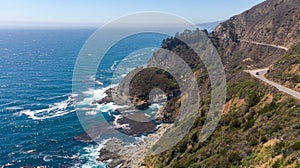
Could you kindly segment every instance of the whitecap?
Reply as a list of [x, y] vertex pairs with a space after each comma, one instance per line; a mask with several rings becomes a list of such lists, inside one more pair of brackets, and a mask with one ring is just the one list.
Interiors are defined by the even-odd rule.
[[13, 106], [11, 107], [7, 107], [4, 109], [9, 110], [21, 110], [25, 108], [17, 106]]
[[1, 106], [6, 106], [16, 103], [14, 102], [10, 102], [0, 105]]
[[75, 160], [79, 160], [79, 153], [76, 154], [71, 156], [66, 155], [60, 156], [62, 155], [52, 155], [51, 157], [61, 158], [66, 159]]
[[14, 166], [14, 164], [12, 163], [6, 163], [5, 165], [1, 166], [0, 167], [0, 168], [11, 167], [9, 166]]
[[44, 161], [47, 162], [51, 161], [52, 159], [53, 158], [49, 155], [45, 155], [43, 158]]
[[58, 95], [60, 96], [46, 97], [44, 97], [40, 98], [39, 97], [37, 98], [34, 99], [40, 101], [43, 100], [53, 100], [65, 97], [68, 95]]
[[8, 85], [1, 85], [0, 88], [4, 88], [8, 87]]
[[32, 150], [30, 150], [19, 152], [23, 154], [28, 154], [35, 153], [38, 151], [34, 149]]
[[47, 162], [52, 161], [55, 156], [55, 158], [66, 159], [75, 160], [79, 160], [79, 153], [76, 154], [71, 156], [65, 155], [45, 155], [43, 158], [44, 161]]
[[100, 85], [103, 85], [103, 83], [97, 80], [95, 82]]

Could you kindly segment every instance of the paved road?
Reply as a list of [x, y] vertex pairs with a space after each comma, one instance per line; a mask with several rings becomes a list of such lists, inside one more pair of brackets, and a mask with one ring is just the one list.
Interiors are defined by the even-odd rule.
[[286, 93], [300, 100], [300, 93], [296, 91], [286, 87], [278, 84], [265, 78], [265, 74], [267, 73], [268, 69], [269, 68], [266, 68], [264, 69], [250, 70], [249, 73], [255, 77], [275, 87], [281, 91]]
[[[284, 92], [300, 100], [300, 93], [296, 91], [286, 87], [278, 84], [265, 78], [265, 74], [267, 73], [269, 68], [267, 68], [263, 69], [251, 70], [248, 72], [255, 77], [275, 87], [280, 91]], [[267, 46], [274, 47], [280, 49], [282, 49], [286, 51], [289, 49], [283, 46], [279, 46], [277, 45], [262, 43], [253, 41], [243, 40], [241, 39], [238, 41], [251, 43], [253, 44]]]
[[288, 48], [283, 46], [276, 45], [272, 44], [262, 43], [254, 41], [250, 41], [241, 39], [238, 40], [241, 42], [245, 42], [253, 44], [265, 46], [274, 47], [280, 49], [284, 49], [282, 50], [288, 51]]

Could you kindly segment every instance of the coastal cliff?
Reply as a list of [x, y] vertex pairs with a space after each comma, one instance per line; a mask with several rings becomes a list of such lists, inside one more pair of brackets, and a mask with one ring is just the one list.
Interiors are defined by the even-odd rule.
[[[299, 119], [300, 101], [270, 86], [259, 81], [246, 72], [246, 70], [267, 67], [271, 66], [270, 73], [266, 76], [275, 81], [297, 89], [299, 84], [299, 61], [300, 56], [298, 50], [299, 46], [300, 24], [299, 19], [300, 13], [299, 0], [268, 0], [220, 24], [209, 36], [219, 53], [225, 68], [227, 80], [227, 101], [219, 125], [210, 138], [204, 142], [199, 142], [198, 137], [204, 123], [209, 107], [210, 98], [206, 97], [202, 101], [195, 124], [185, 138], [172, 148], [158, 155], [146, 157], [143, 164], [147, 167], [300, 167], [300, 140]], [[206, 87], [210, 93], [206, 78], [200, 80], [198, 75], [199, 87]], [[202, 75], [200, 67], [195, 74]]]
[[[199, 30], [187, 30], [163, 41], [161, 48], [175, 53], [185, 61], [192, 70], [199, 86], [201, 101], [196, 120], [188, 134], [172, 148], [159, 154], [148, 156], [136, 163], [127, 160], [123, 166], [146, 167], [300, 167], [300, 125], [299, 121], [300, 101], [280, 91], [273, 87], [259, 81], [250, 75], [247, 70], [267, 67], [271, 67], [267, 77], [274, 81], [299, 91], [299, 67], [300, 15], [299, 0], [268, 0], [222, 23], [211, 33], [204, 32], [209, 38], [221, 57], [225, 69], [227, 81], [227, 98], [218, 127], [210, 137], [204, 142], [199, 142], [199, 134], [205, 122], [210, 106], [210, 99], [211, 87], [210, 80], [205, 67], [202, 62], [197, 59], [197, 54], [183, 42], [178, 37], [185, 37], [188, 42], [198, 38]], [[185, 93], [178, 91], [178, 85], [168, 72], [159, 69], [149, 68], [137, 73], [128, 74], [118, 87], [123, 88], [130, 78], [130, 92], [125, 96], [129, 101], [130, 106], [139, 109], [149, 108], [150, 103], [149, 95], [154, 86], [160, 88], [168, 95], [165, 105], [156, 116], [156, 121], [160, 123], [172, 123], [177, 116], [181, 104], [181, 100]], [[159, 49], [148, 63], [149, 65], [161, 51]], [[98, 102], [103, 104], [103, 99]]]

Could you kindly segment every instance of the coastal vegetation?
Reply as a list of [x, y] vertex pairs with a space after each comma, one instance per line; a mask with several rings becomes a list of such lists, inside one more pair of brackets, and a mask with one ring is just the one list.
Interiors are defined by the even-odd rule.
[[[274, 168], [281, 167], [300, 167], [300, 113], [300, 101], [250, 76], [245, 70], [271, 66], [270, 71], [266, 74], [269, 79], [299, 91], [300, 76], [299, 63], [300, 56], [299, 43], [299, 23], [294, 19], [300, 16], [299, 9], [299, 3], [295, 0], [286, 0], [282, 1], [270, 0], [264, 2], [241, 14], [233, 17], [219, 25], [213, 32], [208, 35], [219, 53], [225, 67], [227, 82], [227, 95], [225, 107], [219, 125], [212, 135], [204, 142], [199, 142], [199, 135], [206, 119], [210, 104], [210, 91], [209, 79], [201, 63], [194, 64], [195, 74], [199, 83], [199, 88], [204, 89], [203, 96], [196, 120], [191, 130], [177, 145], [162, 153], [146, 157], [143, 164], [147, 167], [258, 167]], [[176, 39], [177, 34], [174, 38], [164, 39], [162, 47], [174, 51], [179, 48], [182, 53], [189, 49], [182, 48], [182, 43]], [[275, 47], [265, 46], [243, 42], [238, 39], [248, 39], [262, 43], [280, 45], [290, 47], [287, 52]], [[185, 31], [184, 37], [193, 37], [193, 31]]]
[[[297, 0], [268, 0], [222, 23], [211, 33], [197, 29], [193, 30], [186, 30], [162, 41], [161, 49], [170, 51], [180, 57], [192, 70], [199, 86], [201, 100], [194, 123], [190, 131], [173, 147], [161, 153], [145, 157], [141, 165], [145, 167], [169, 168], [184, 167], [264, 167], [268, 168], [287, 167], [295, 168], [300, 167], [300, 101], [251, 76], [247, 70], [272, 66], [267, 75], [269, 79], [297, 90], [300, 82], [300, 49], [299, 22], [297, 18], [300, 16], [299, 4]], [[211, 101], [211, 82], [207, 70], [214, 67], [206, 67], [193, 49], [188, 46], [196, 44], [205, 53], [214, 49], [207, 46], [207, 37], [220, 56], [224, 66], [227, 80], [227, 97], [218, 126], [211, 136], [204, 142], [200, 141], [199, 135], [207, 118]], [[177, 84], [172, 75], [161, 69], [146, 69], [136, 75], [130, 83], [132, 91], [130, 97], [137, 102], [147, 102], [148, 95], [153, 87], [161, 88], [169, 94], [179, 89]], [[159, 121], [169, 123], [173, 123], [178, 114], [182, 99], [185, 93], [181, 95], [171, 96], [163, 109], [158, 112], [163, 116]], [[169, 56], [156, 60], [162, 52], [158, 49], [148, 63], [158, 62], [162, 67]], [[289, 47], [288, 52], [277, 46], [284, 46]], [[171, 66], [177, 66], [176, 62], [172, 62]], [[152, 147], [156, 148], [161, 144], [156, 144]]]

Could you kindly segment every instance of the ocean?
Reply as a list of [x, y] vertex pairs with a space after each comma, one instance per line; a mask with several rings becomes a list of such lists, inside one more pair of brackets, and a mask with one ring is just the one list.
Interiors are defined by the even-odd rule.
[[[112, 83], [112, 76], [115, 81], [119, 81], [131, 70], [137, 66], [145, 64], [152, 55], [155, 50], [160, 47], [162, 40], [167, 37], [166, 35], [151, 33], [145, 33], [132, 36], [121, 41], [111, 48], [107, 53], [96, 75], [91, 74], [86, 76], [85, 81], [95, 83], [95, 88], [91, 88], [81, 93], [72, 94], [72, 79], [74, 66], [79, 52], [84, 43], [96, 29], [50, 29], [36, 30], [16, 29], [7, 30], [1, 29], [0, 34], [0, 126], [0, 167], [44, 166], [49, 167], [105, 167], [106, 165], [97, 161], [96, 159], [102, 146], [94, 142], [84, 142], [76, 140], [74, 137], [82, 134], [85, 132], [77, 117], [76, 110], [77, 106], [87, 107], [94, 99], [103, 97], [104, 92]], [[93, 116], [103, 114], [107, 116], [114, 112], [114, 104], [108, 104], [106, 105], [98, 105], [97, 110], [87, 111], [86, 115]], [[108, 136], [105, 138], [112, 138]]]

